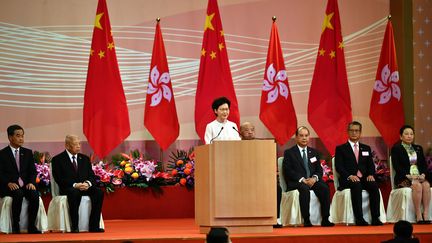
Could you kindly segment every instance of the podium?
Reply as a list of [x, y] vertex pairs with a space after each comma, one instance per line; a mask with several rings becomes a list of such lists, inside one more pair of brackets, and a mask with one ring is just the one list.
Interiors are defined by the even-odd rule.
[[245, 140], [241, 141], [215, 141], [211, 144], [195, 147], [195, 220], [200, 228], [200, 233], [208, 233], [209, 229], [214, 226], [227, 227], [231, 233], [249, 233], [272, 232], [277, 217], [276, 198], [276, 143], [272, 140]]

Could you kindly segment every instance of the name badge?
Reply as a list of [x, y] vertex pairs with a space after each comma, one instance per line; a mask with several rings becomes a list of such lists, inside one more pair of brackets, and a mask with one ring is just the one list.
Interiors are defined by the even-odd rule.
[[362, 151], [362, 156], [369, 156], [369, 152], [367, 151]]
[[310, 159], [310, 162], [313, 163], [317, 161], [316, 157], [314, 157]]

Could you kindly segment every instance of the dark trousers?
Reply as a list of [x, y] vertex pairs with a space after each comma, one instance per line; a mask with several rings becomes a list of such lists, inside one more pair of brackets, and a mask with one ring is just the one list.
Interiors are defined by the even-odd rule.
[[371, 216], [373, 220], [379, 219], [380, 215], [380, 197], [378, 184], [374, 181], [369, 182], [365, 178], [361, 178], [360, 182], [356, 182], [348, 181], [347, 184], [348, 188], [350, 188], [351, 192], [351, 197], [354, 215], [356, 220], [360, 220], [363, 219], [362, 204], [362, 189], [366, 190], [369, 194]]
[[310, 220], [310, 215], [309, 211], [310, 203], [310, 190], [313, 190], [317, 197], [320, 202], [321, 208], [321, 213], [322, 219], [328, 219], [329, 215], [330, 203], [330, 191], [328, 185], [322, 181], [317, 181], [310, 189], [306, 184], [298, 182], [296, 185], [289, 186], [287, 190], [293, 190], [297, 189], [299, 192], [299, 196], [300, 208], [303, 219]]
[[39, 206], [39, 194], [37, 190], [28, 190], [25, 188], [20, 188], [13, 191], [8, 191], [7, 195], [12, 197], [12, 223], [13, 231], [19, 231], [20, 229], [19, 225], [23, 199], [25, 198], [29, 201], [28, 210], [28, 229], [32, 230], [36, 228], [35, 223]]
[[69, 210], [71, 221], [71, 226], [72, 230], [78, 230], [78, 224], [79, 216], [78, 211], [82, 196], [89, 196], [91, 201], [91, 210], [89, 222], [89, 230], [93, 230], [99, 228], [100, 217], [102, 208], [103, 200], [103, 192], [99, 188], [92, 186], [86, 191], [81, 191], [72, 187], [67, 189], [65, 192], [68, 202], [69, 206]]

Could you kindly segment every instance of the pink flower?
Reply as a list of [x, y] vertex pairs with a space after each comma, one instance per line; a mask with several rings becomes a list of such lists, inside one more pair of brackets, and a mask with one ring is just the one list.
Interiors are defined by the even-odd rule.
[[122, 184], [122, 179], [118, 178], [113, 178], [112, 183], [113, 184], [117, 186]]

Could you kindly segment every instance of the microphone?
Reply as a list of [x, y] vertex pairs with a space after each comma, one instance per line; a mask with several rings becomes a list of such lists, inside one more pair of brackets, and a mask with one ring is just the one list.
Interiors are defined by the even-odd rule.
[[209, 144], [211, 144], [213, 141], [215, 139], [219, 136], [224, 128], [225, 127], [221, 127], [221, 128], [217, 135], [210, 140]]
[[242, 137], [240, 133], [235, 127], [236, 126], [232, 126], [233, 129], [238, 133], [240, 137]]

